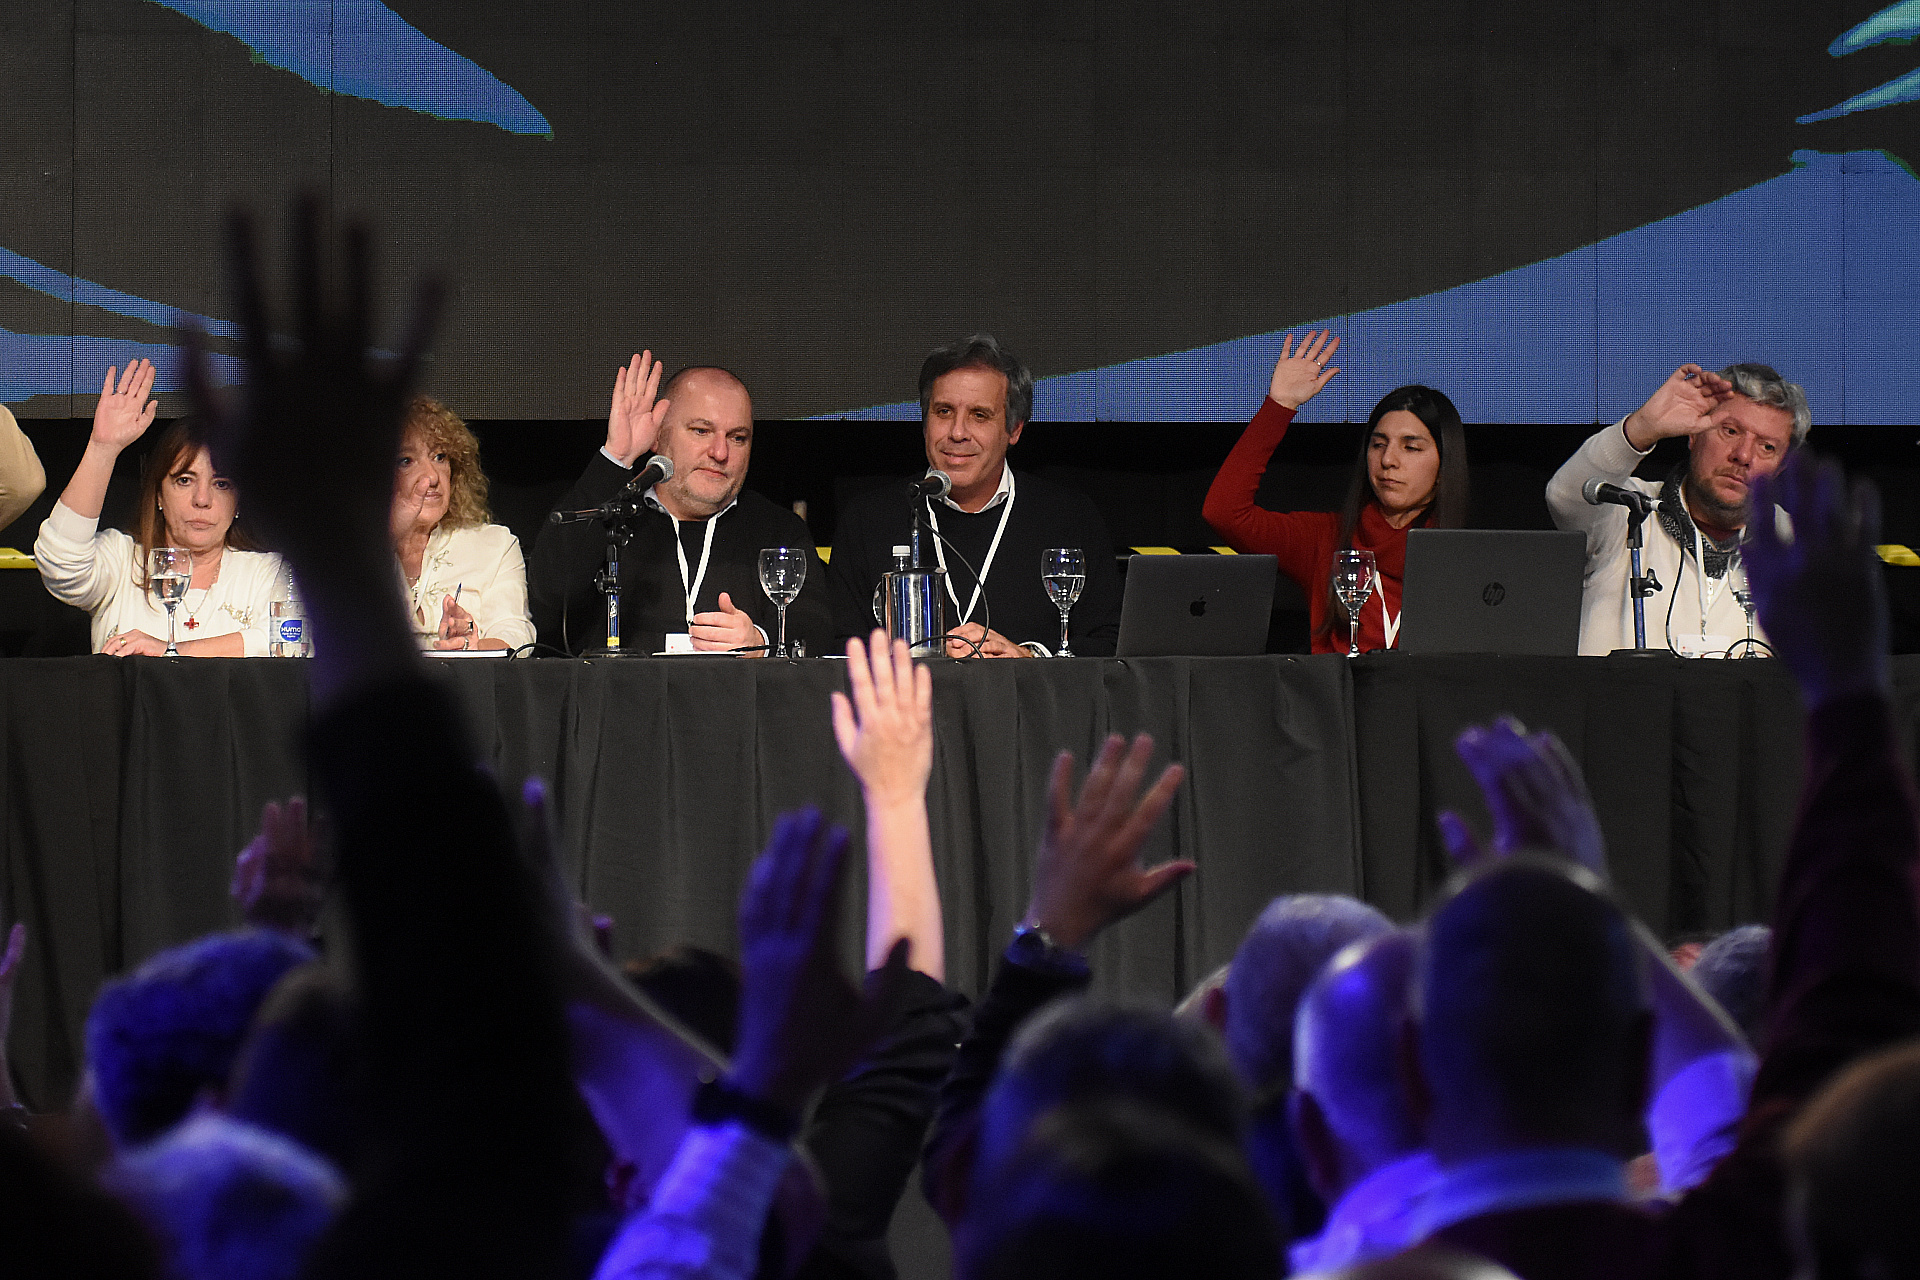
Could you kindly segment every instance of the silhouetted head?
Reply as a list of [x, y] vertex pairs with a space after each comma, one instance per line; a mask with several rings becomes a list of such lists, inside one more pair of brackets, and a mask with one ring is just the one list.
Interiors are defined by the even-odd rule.
[[1152, 1107], [1111, 1099], [1053, 1110], [1040, 1117], [1002, 1167], [991, 1196], [979, 1197], [956, 1235], [957, 1274], [965, 1280], [1153, 1280], [1202, 1275], [1214, 1280], [1271, 1280], [1282, 1273], [1278, 1236], [1244, 1161], [1231, 1143]]
[[1365, 1176], [1424, 1147], [1424, 1139], [1402, 1076], [1402, 1046], [1407, 1025], [1417, 944], [1411, 930], [1397, 930], [1346, 947], [1324, 968], [1301, 1001], [1296, 1022], [1294, 1128], [1316, 1190], [1330, 1204]]
[[1417, 971], [1418, 1061], [1429, 1098], [1428, 1143], [1443, 1164], [1487, 1154], [1544, 1146], [1578, 1146], [1630, 1158], [1644, 1146], [1639, 1119], [1646, 1099], [1649, 1043], [1648, 997], [1633, 934], [1625, 916], [1585, 871], [1556, 860], [1516, 857], [1470, 875], [1436, 910], [1427, 924]]
[[364, 1064], [351, 998], [331, 969], [314, 962], [289, 972], [264, 1000], [234, 1067], [225, 1107], [227, 1114], [296, 1141], [350, 1173], [355, 1169], [363, 1136]]
[[1301, 894], [1274, 898], [1250, 928], [1235, 954], [1226, 982], [1226, 1042], [1234, 1063], [1250, 1088], [1266, 1096], [1284, 1092], [1293, 1079], [1295, 1017], [1300, 998], [1328, 960], [1349, 944], [1389, 932], [1394, 927], [1387, 917], [1368, 904], [1341, 895]]
[[1827, 1280], [1869, 1280], [1920, 1275], [1920, 1215], [1914, 1214], [1916, 1191], [1920, 1186], [1920, 1044], [1909, 1043], [1855, 1062], [1824, 1088], [1793, 1122], [1784, 1139], [1783, 1153], [1790, 1180], [1789, 1233], [1801, 1258], [1800, 1276]]
[[87, 1059], [95, 1104], [115, 1144], [123, 1147], [147, 1141], [187, 1116], [201, 1092], [224, 1092], [242, 1042], [266, 994], [289, 970], [315, 958], [311, 948], [283, 933], [252, 929], [211, 935], [160, 953], [130, 975], [111, 982], [96, 996], [86, 1027]]
[[224, 1115], [207, 1112], [180, 1124], [152, 1143], [122, 1154], [105, 1174], [105, 1182], [149, 1222], [163, 1244], [174, 1280], [298, 1280], [310, 1251], [347, 1198], [347, 1183], [328, 1163], [291, 1140]]
[[996, 1164], [1019, 1146], [1036, 1117], [1063, 1105], [1117, 1098], [1164, 1110], [1232, 1145], [1241, 1141], [1246, 1120], [1242, 1089], [1214, 1031], [1204, 1025], [1176, 1019], [1165, 1009], [1078, 996], [1055, 1002], [1029, 1019], [1010, 1045], [983, 1106], [974, 1196], [995, 1196]]
[[739, 966], [734, 960], [698, 946], [683, 943], [643, 960], [629, 961], [622, 970], [630, 981], [659, 1006], [725, 1056], [734, 1052], [741, 982]]
[[1768, 925], [1750, 924], [1727, 931], [1704, 946], [1689, 973], [1724, 1008], [1752, 1044], [1758, 1045], [1764, 1015], [1769, 956], [1772, 934]]

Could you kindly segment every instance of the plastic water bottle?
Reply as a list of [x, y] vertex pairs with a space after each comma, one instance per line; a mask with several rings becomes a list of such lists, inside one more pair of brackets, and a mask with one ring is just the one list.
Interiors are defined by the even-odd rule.
[[276, 657], [310, 657], [311, 650], [305, 627], [304, 607], [298, 596], [293, 579], [290, 573], [280, 594], [271, 604], [270, 654]]

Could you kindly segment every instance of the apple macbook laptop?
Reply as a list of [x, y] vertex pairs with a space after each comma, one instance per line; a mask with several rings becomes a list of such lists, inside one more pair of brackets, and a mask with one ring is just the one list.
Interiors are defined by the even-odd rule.
[[1399, 648], [1406, 653], [1488, 653], [1571, 656], [1578, 652], [1585, 557], [1585, 534], [1573, 531], [1451, 530], [1416, 529], [1408, 531]]
[[1240, 656], [1264, 652], [1277, 570], [1277, 558], [1270, 555], [1202, 555], [1136, 555], [1129, 557], [1116, 657], [1182, 656]]

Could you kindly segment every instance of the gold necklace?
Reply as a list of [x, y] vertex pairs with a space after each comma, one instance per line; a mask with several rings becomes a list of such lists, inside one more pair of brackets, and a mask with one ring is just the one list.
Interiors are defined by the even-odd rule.
[[[224, 549], [220, 559], [215, 562], [212, 578], [203, 590], [203, 596], [199, 606], [189, 609], [184, 625], [189, 631], [196, 630], [200, 624], [197, 619], [197, 612], [206, 606], [212, 590], [217, 583], [224, 560]], [[186, 601], [183, 596], [182, 603]]]

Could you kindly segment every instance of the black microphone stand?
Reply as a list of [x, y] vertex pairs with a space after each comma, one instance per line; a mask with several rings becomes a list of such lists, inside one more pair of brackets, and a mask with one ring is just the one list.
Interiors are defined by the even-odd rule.
[[1657, 577], [1650, 569], [1643, 571], [1643, 525], [1650, 511], [1643, 503], [1629, 507], [1627, 545], [1629, 550], [1631, 575], [1627, 584], [1633, 611], [1635, 646], [1631, 649], [1616, 649], [1614, 655], [1629, 654], [1639, 656], [1647, 656], [1659, 651], [1648, 649], [1646, 642], [1644, 600], [1662, 590]]
[[631, 522], [639, 510], [639, 502], [626, 493], [606, 504], [598, 515], [607, 535], [605, 563], [595, 576], [595, 585], [605, 598], [608, 643], [583, 650], [582, 656], [597, 658], [632, 656], [634, 651], [621, 647], [619, 574], [621, 550], [631, 541], [633, 531]]

